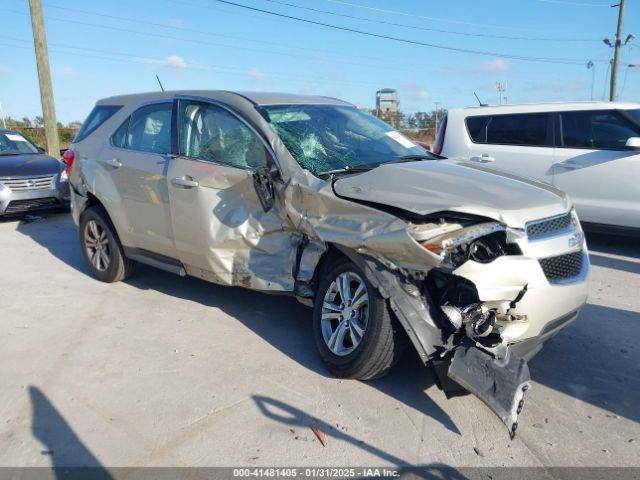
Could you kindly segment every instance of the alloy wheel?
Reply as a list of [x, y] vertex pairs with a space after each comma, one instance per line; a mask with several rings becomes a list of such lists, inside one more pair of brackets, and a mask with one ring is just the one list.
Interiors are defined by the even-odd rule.
[[353, 272], [348, 271], [339, 274], [330, 285], [324, 297], [321, 315], [321, 328], [323, 338], [327, 346], [332, 353], [339, 356], [345, 356], [353, 352], [361, 342], [366, 330], [369, 317], [369, 297], [366, 284], [360, 276]]
[[85, 227], [84, 236], [84, 240], [87, 256], [94, 268], [100, 271], [107, 271], [111, 262], [111, 251], [108, 237], [104, 227], [94, 220], [89, 220]]

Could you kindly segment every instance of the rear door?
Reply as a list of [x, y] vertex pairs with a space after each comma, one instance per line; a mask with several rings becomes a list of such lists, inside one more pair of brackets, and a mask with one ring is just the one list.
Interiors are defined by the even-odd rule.
[[278, 202], [266, 213], [262, 207], [254, 187], [254, 171], [260, 167], [266, 167], [273, 162], [272, 154], [255, 130], [228, 108], [223, 105], [195, 100], [183, 99], [176, 102], [179, 155], [170, 163], [168, 176], [172, 223], [179, 257], [189, 274], [222, 284], [243, 286], [255, 289], [289, 291], [293, 290], [293, 267], [295, 256], [295, 246], [283, 212]]
[[175, 252], [170, 215], [168, 190], [166, 176], [171, 150], [171, 133], [172, 103], [164, 101], [143, 106], [135, 111], [120, 127], [111, 139], [109, 147], [103, 150], [99, 163], [115, 185], [116, 195], [120, 201], [119, 212], [114, 217], [119, 219], [118, 231], [127, 239], [128, 246], [157, 253], [175, 259]]
[[555, 151], [553, 183], [570, 194], [582, 221], [594, 223], [640, 228], [640, 154], [636, 151], [624, 150], [627, 139], [633, 137], [640, 137], [640, 126], [621, 112], [614, 110], [560, 112], [557, 116], [559, 141]]
[[552, 183], [552, 165], [554, 160], [552, 117], [549, 113], [536, 113], [495, 115], [467, 117], [465, 121], [471, 143], [468, 154], [468, 160], [519, 175], [534, 178], [548, 183]]

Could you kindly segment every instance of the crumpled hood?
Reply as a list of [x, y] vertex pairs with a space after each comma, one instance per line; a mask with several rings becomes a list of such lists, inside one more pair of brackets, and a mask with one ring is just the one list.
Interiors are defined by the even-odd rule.
[[63, 163], [55, 158], [44, 154], [21, 154], [19, 155], [0, 155], [0, 177], [18, 177], [29, 176], [52, 175], [61, 172], [63, 168]]
[[564, 213], [569, 209], [569, 201], [565, 193], [547, 184], [531, 179], [527, 179], [467, 162], [453, 161], [419, 161], [384, 165], [367, 172], [339, 178], [334, 184], [334, 192], [342, 197], [392, 206], [420, 215], [446, 211], [452, 211], [489, 217], [516, 228], [523, 228], [526, 222]]

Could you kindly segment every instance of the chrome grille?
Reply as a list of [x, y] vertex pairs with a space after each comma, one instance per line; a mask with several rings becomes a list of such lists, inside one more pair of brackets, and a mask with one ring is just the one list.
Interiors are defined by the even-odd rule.
[[49, 190], [53, 188], [53, 183], [54, 175], [46, 175], [48, 176], [28, 177], [15, 177], [11, 178], [5, 177], [0, 177], [0, 182], [13, 191], [19, 192], [20, 191], [28, 191]]
[[548, 280], [552, 283], [557, 283], [571, 279], [579, 276], [582, 271], [584, 262], [584, 255], [582, 251], [573, 252], [573, 253], [541, 259], [538, 260]]
[[571, 212], [567, 214], [527, 223], [526, 226], [526, 232], [529, 239], [534, 240], [550, 236], [567, 231], [572, 227], [572, 219]]

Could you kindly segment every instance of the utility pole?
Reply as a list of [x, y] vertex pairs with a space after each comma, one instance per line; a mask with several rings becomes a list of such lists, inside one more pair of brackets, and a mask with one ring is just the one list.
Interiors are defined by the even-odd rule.
[[34, 43], [38, 74], [46, 141], [46, 149], [48, 154], [57, 157], [59, 156], [59, 142], [53, 95], [50, 69], [49, 65], [48, 52], [42, 10], [41, 0], [29, 0]]
[[594, 99], [594, 94], [595, 74], [595, 65], [593, 61], [589, 61], [586, 66], [586, 67], [592, 71], [591, 92], [590, 100], [593, 101]]
[[435, 134], [433, 135], [437, 135], [438, 131], [438, 118], [439, 106], [440, 102], [434, 102], [435, 104]]
[[503, 101], [503, 93], [506, 92], [507, 88], [507, 82], [496, 82], [496, 88], [499, 94], [499, 105], [502, 105]]
[[6, 130], [7, 126], [4, 111], [2, 107], [2, 105], [0, 102], [0, 117], [2, 118], [3, 128], [5, 128]]
[[616, 101], [617, 97], [617, 81], [619, 61], [621, 42], [622, 44], [622, 28], [624, 16], [626, 0], [620, 0], [619, 6], [619, 11], [616, 36], [614, 47], [614, 54], [611, 77], [610, 92], [610, 101]]

